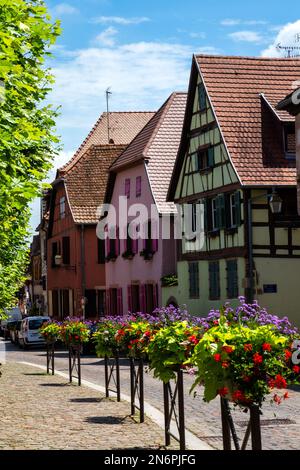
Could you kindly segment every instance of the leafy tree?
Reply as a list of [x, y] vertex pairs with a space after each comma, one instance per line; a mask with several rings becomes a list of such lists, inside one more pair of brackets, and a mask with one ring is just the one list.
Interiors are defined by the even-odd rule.
[[0, 311], [12, 303], [16, 292], [23, 281], [27, 263], [29, 223], [29, 203], [41, 193], [42, 182], [50, 168], [58, 141], [54, 133], [57, 111], [45, 104], [45, 99], [50, 90], [54, 79], [45, 62], [50, 55], [49, 47], [54, 44], [60, 32], [59, 22], [52, 23], [43, 0], [0, 0], [0, 80], [4, 86], [0, 90], [0, 263]]

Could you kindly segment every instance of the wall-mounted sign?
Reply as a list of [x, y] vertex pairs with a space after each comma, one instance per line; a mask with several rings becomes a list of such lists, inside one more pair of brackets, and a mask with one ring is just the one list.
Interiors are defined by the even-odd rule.
[[277, 293], [278, 289], [277, 291], [277, 285], [275, 284], [266, 284], [264, 285], [263, 286], [263, 292], [266, 293]]

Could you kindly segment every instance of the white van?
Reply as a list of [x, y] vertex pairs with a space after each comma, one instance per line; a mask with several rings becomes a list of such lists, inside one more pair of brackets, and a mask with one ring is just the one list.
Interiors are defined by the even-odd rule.
[[20, 347], [25, 348], [31, 345], [38, 345], [45, 344], [45, 341], [39, 330], [44, 323], [50, 321], [50, 317], [42, 316], [34, 316], [32, 317], [28, 317], [23, 319], [19, 333], [19, 337], [18, 338]]
[[5, 339], [9, 339], [10, 335], [10, 325], [14, 324], [19, 321], [22, 320], [22, 315], [20, 310], [19, 307], [15, 307], [11, 309], [5, 309], [5, 313], [7, 317], [6, 319], [1, 321], [0, 326], [0, 335], [5, 337], [3, 338]]

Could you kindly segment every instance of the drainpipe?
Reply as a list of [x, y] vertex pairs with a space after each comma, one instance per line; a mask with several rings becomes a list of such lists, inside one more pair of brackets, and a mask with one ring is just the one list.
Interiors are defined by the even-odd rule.
[[84, 233], [84, 224], [81, 224], [81, 277], [82, 297], [82, 305], [81, 303], [82, 309], [82, 314], [84, 320], [85, 318], [85, 297], [86, 283], [85, 262], [85, 254]]

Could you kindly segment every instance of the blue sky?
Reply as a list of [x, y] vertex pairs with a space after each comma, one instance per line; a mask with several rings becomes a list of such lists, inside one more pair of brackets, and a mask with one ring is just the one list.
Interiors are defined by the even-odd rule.
[[[187, 90], [192, 53], [205, 53], [231, 55], [277, 56], [276, 43], [300, 45], [295, 42], [295, 35], [300, 32], [300, 17], [295, 6], [295, 1], [269, 1], [253, 0], [249, 2], [212, 0], [204, 2], [197, 0], [142, 0], [75, 0], [71, 1], [47, 0], [47, 4], [52, 16], [61, 20], [63, 32], [53, 50], [54, 56], [50, 63], [54, 70], [57, 82], [48, 100], [55, 105], [61, 105], [61, 115], [58, 121], [58, 133], [61, 137], [63, 150], [54, 163], [55, 167], [61, 166], [69, 159], [85, 137], [98, 117], [105, 109], [105, 89], [110, 86], [113, 94], [110, 102], [111, 110], [156, 110], [173, 90]], [[39, 220], [38, 201], [33, 206], [32, 226], [37, 227]], [[51, 180], [55, 173], [54, 169], [49, 176]]]

